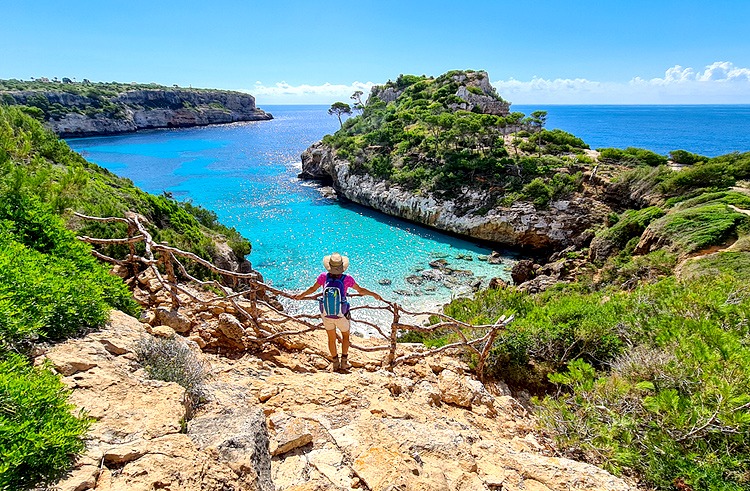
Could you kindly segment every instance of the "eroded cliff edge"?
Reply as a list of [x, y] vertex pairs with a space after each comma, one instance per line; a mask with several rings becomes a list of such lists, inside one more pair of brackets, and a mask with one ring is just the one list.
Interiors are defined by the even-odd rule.
[[94, 89], [77, 93], [47, 90], [24, 90], [2, 91], [3, 102], [37, 108], [44, 119], [47, 126], [61, 137], [84, 137], [132, 132], [145, 129], [180, 128], [248, 121], [269, 120], [274, 116], [256, 107], [255, 98], [250, 94], [228, 91], [173, 88], [140, 88], [112, 94]]
[[500, 206], [488, 208], [489, 192], [466, 185], [454, 200], [442, 198], [433, 193], [414, 192], [367, 174], [356, 174], [352, 172], [350, 162], [337, 157], [335, 151], [320, 141], [307, 149], [302, 155], [302, 172], [299, 178], [317, 180], [332, 184], [338, 195], [359, 204], [370, 207], [382, 212], [444, 231], [512, 247], [544, 252], [561, 250], [571, 246], [579, 247], [594, 235], [587, 232], [596, 225], [604, 222], [611, 209], [603, 203], [590, 197], [578, 195], [571, 196], [566, 199], [551, 201], [546, 209], [538, 209], [530, 202], [518, 201], [506, 207]]

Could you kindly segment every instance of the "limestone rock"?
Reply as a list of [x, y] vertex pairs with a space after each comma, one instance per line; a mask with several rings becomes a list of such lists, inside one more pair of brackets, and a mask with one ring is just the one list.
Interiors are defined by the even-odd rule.
[[[185, 127], [272, 119], [271, 115], [257, 108], [253, 95], [228, 91], [156, 88], [130, 90], [114, 96], [107, 96], [107, 102], [116, 105], [119, 110], [118, 116], [114, 117], [102, 113], [91, 116], [75, 112], [69, 112], [59, 119], [52, 119], [46, 123], [61, 137], [75, 137], [105, 135], [134, 131], [143, 129]], [[102, 101], [80, 94], [74, 94], [62, 91], [39, 91], [26, 90], [5, 92], [15, 103], [25, 105], [30, 98], [43, 96], [52, 104], [56, 103], [70, 109], [81, 109], [89, 107], [99, 107]]]
[[359, 456], [353, 463], [353, 470], [371, 491], [383, 491], [397, 489], [404, 489], [417, 490], [414, 486], [414, 477], [419, 475], [419, 467], [416, 461], [408, 455], [392, 450], [380, 447], [372, 447]]
[[153, 327], [152, 327], [150, 331], [153, 336], [163, 338], [168, 338], [166, 339], [173, 338], [176, 334], [174, 329], [168, 326], [164, 325], [158, 325]]
[[395, 216], [452, 233], [511, 246], [545, 251], [558, 250], [580, 243], [585, 231], [605, 222], [611, 210], [607, 205], [588, 196], [575, 195], [569, 199], [550, 202], [548, 209], [537, 209], [532, 203], [519, 201], [507, 207], [498, 206], [486, 211], [486, 202], [493, 202], [488, 191], [466, 185], [457, 191], [460, 197], [452, 200], [430, 193], [416, 194], [412, 191], [370, 175], [352, 172], [350, 161], [337, 157], [333, 149], [319, 141], [302, 153], [302, 178], [320, 180], [332, 184], [338, 194], [356, 203]]
[[519, 285], [527, 281], [533, 277], [535, 273], [534, 270], [534, 264], [532, 260], [527, 259], [518, 261], [513, 267], [511, 274], [512, 279], [515, 285]]
[[441, 372], [438, 378], [438, 385], [442, 401], [448, 403], [464, 407], [470, 407], [474, 398], [475, 394], [472, 387], [467, 383], [464, 377], [450, 370], [446, 369]]
[[170, 310], [161, 307], [156, 309], [155, 314], [155, 322], [171, 327], [175, 331], [179, 333], [185, 333], [190, 330], [192, 322], [186, 315], [176, 310]]
[[241, 344], [242, 337], [244, 336], [244, 330], [242, 325], [238, 319], [232, 315], [227, 313], [221, 313], [219, 316], [219, 330], [229, 339], [238, 341]]
[[264, 415], [262, 410], [258, 408], [236, 408], [224, 414], [208, 414], [197, 417], [188, 424], [188, 436], [200, 449], [212, 449], [224, 461], [228, 462], [233, 470], [239, 470], [262, 491], [273, 491], [274, 487], [271, 477], [271, 463], [269, 449], [269, 437]]
[[274, 456], [283, 454], [295, 449], [306, 445], [312, 442], [313, 436], [306, 422], [299, 418], [290, 418], [275, 427], [275, 433], [271, 443], [270, 451]]

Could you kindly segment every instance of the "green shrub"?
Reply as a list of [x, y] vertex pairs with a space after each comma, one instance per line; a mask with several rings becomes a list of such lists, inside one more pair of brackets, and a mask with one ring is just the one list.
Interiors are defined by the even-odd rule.
[[723, 163], [709, 163], [697, 164], [679, 171], [674, 172], [673, 176], [664, 181], [661, 186], [663, 191], [670, 194], [683, 194], [691, 189], [708, 188], [714, 188], [721, 189], [733, 185], [736, 179], [733, 174], [731, 167]]
[[600, 152], [600, 160], [610, 163], [630, 166], [643, 165], [655, 167], [668, 164], [668, 159], [664, 156], [648, 150], [633, 147], [629, 147], [625, 149], [609, 148], [601, 148], [597, 150]]
[[708, 203], [688, 208], [679, 207], [665, 216], [651, 223], [649, 227], [649, 232], [661, 246], [682, 254], [688, 254], [712, 246], [725, 244], [729, 240], [747, 232], [750, 227], [750, 217], [742, 213], [736, 212], [723, 203]]
[[598, 372], [582, 360], [569, 362], [567, 371], [550, 376], [550, 380], [564, 388], [558, 397], [548, 397], [541, 401], [538, 412], [541, 424], [554, 435], [562, 447], [586, 456], [614, 472], [635, 471], [645, 482], [660, 490], [672, 490], [677, 479], [694, 489], [746, 489], [750, 483], [750, 443], [746, 437], [750, 428], [750, 349], [747, 344], [750, 296], [745, 283], [729, 277], [681, 284], [668, 279], [640, 290], [629, 297], [629, 305], [622, 318], [622, 329], [630, 330], [632, 347], [611, 362], [611, 370]]
[[700, 155], [688, 152], [684, 150], [674, 150], [669, 153], [669, 158], [675, 163], [685, 165], [691, 165], [696, 163], [705, 161], [709, 160], [708, 158]]
[[524, 198], [533, 202], [536, 206], [543, 207], [547, 205], [554, 194], [554, 190], [544, 182], [544, 180], [540, 178], [536, 178], [524, 186], [521, 192]]
[[7, 354], [0, 362], [0, 490], [16, 490], [29, 489], [52, 483], [64, 475], [71, 466], [73, 458], [85, 448], [82, 438], [90, 425], [90, 420], [82, 415], [74, 416], [72, 412], [73, 406], [67, 402], [68, 394], [58, 377], [45, 368], [34, 368], [19, 355]]
[[59, 340], [102, 325], [106, 321], [108, 310], [114, 307], [136, 316], [139, 309], [122, 280], [110, 274], [106, 267], [91, 256], [89, 247], [76, 240], [71, 232], [65, 229], [60, 218], [52, 214], [33, 198], [9, 199], [7, 195], [5, 200], [0, 199], [0, 307], [0, 326], [0, 347], [18, 347], [38, 337], [51, 340]]
[[750, 252], [746, 251], [732, 251], [730, 252], [720, 252], [716, 254], [695, 258], [685, 263], [682, 268], [681, 273], [681, 277], [687, 280], [708, 280], [725, 275], [732, 275], [739, 281], [744, 281], [750, 283]]
[[610, 227], [602, 231], [597, 235], [602, 239], [612, 242], [618, 250], [623, 248], [632, 238], [639, 237], [650, 223], [656, 219], [664, 216], [665, 212], [660, 207], [650, 207], [640, 210], [627, 210], [619, 216], [614, 224]]

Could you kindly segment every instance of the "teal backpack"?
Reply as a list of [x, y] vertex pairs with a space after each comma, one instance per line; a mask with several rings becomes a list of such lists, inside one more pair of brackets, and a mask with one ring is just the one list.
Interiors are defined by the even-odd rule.
[[343, 275], [339, 278], [334, 278], [330, 273], [326, 275], [326, 281], [323, 290], [323, 294], [319, 301], [321, 313], [326, 317], [331, 318], [337, 318], [348, 315], [350, 306], [346, 298], [346, 289], [344, 285], [344, 280], [347, 275]]

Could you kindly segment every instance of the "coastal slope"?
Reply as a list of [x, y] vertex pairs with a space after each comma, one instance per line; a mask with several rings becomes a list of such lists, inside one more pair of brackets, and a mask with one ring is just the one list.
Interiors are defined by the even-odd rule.
[[12, 84], [7, 81], [0, 81], [0, 101], [6, 104], [29, 106], [34, 115], [45, 121], [46, 125], [61, 137], [79, 137], [118, 134], [146, 129], [171, 128], [180, 128], [247, 121], [272, 120], [272, 115], [256, 107], [254, 97], [249, 94], [231, 91], [169, 87], [155, 85], [103, 84], [78, 84], [24, 83]]
[[506, 246], [548, 253], [582, 245], [593, 236], [585, 232], [603, 223], [613, 210], [601, 200], [590, 174], [594, 164], [594, 155], [580, 139], [559, 130], [548, 131], [543, 128], [546, 114], [533, 114], [529, 117], [510, 111], [510, 104], [502, 99], [490, 84], [488, 74], [480, 71], [452, 71], [438, 77], [401, 76], [394, 82], [374, 87], [360, 115], [346, 121], [340, 130], [308, 148], [302, 155], [302, 178], [319, 180], [331, 184], [339, 196], [382, 212], [449, 232]]

